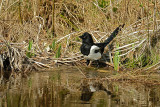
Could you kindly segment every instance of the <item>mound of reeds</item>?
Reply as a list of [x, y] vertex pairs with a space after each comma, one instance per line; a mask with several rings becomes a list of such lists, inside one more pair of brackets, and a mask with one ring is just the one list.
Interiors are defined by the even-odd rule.
[[[1, 72], [4, 70], [9, 70], [12, 72], [25, 72], [29, 71], [34, 68], [39, 70], [40, 69], [49, 69], [55, 66], [64, 65], [72, 65], [76, 64], [80, 65], [84, 64], [83, 56], [80, 53], [79, 48], [81, 44], [79, 37], [82, 34], [87, 31], [92, 34], [95, 42], [101, 42], [105, 40], [112, 32], [116, 27], [125, 22], [125, 26], [119, 34], [114, 40], [113, 47], [108, 49], [110, 60], [110, 64], [114, 66], [115, 70], [119, 71], [119, 67], [138, 68], [143, 68], [146, 70], [152, 69], [159, 70], [160, 66], [160, 41], [159, 10], [159, 6], [160, 2], [155, 0], [151, 1], [146, 0], [136, 1], [125, 0], [125, 1], [120, 0], [116, 1], [102, 0], [92, 0], [88, 1], [82, 0], [74, 1], [70, 0], [64, 1], [62, 0], [58, 1], [54, 1], [47, 0], [43, 1], [39, 0], [30, 1], [26, 0], [21, 1], [7, 0], [6, 1], [2, 0], [0, 6], [0, 36]], [[5, 62], [9, 63], [7, 67], [6, 66]]]

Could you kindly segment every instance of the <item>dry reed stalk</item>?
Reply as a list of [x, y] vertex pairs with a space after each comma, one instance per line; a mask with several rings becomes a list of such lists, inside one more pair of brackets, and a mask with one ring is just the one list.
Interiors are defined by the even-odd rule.
[[22, 4], [21, 0], [19, 0], [18, 6], [18, 10], [19, 14], [18, 12], [19, 16], [19, 19], [21, 24], [23, 24], [22, 17], [21, 6], [21, 2]]
[[33, 0], [33, 14], [35, 18], [37, 15], [37, 0]]
[[150, 38], [149, 25], [149, 0], [147, 3], [147, 12], [148, 10], [147, 19], [147, 23], [148, 21], [147, 25], [148, 37], [148, 45], [151, 52]]
[[44, 19], [41, 17], [36, 16], [36, 18], [40, 18], [43, 22], [43, 26], [41, 23], [39, 24], [39, 28], [36, 41], [36, 46], [37, 46], [40, 53], [42, 52], [42, 51], [39, 46], [39, 36], [42, 29], [42, 28], [44, 25]]
[[110, 7], [111, 19], [112, 24], [113, 22], [113, 11], [112, 0], [110, 0]]
[[5, 0], [2, 0], [0, 6], [0, 13], [1, 15], [2, 8], [4, 1]]
[[14, 2], [7, 7], [0, 16], [1, 17], [7, 14], [4, 13], [8, 12], [9, 9], [17, 3], [19, 3], [19, 0], [18, 0]]
[[55, 31], [55, 0], [52, 0], [52, 27], [51, 31], [54, 38], [56, 36]]
[[145, 69], [146, 70], [153, 69], [153, 68], [158, 69], [159, 67], [159, 66], [156, 68], [155, 67], [160, 64], [160, 62], [157, 63]]

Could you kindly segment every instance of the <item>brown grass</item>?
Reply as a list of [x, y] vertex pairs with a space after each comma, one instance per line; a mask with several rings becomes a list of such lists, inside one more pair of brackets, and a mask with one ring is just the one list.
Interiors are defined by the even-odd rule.
[[[150, 47], [151, 42], [150, 38], [159, 30], [159, 7], [160, 2], [155, 0], [150, 1], [146, 0], [112, 0], [112, 2], [109, 0], [105, 0], [108, 4], [102, 7], [97, 3], [104, 0], [65, 0], [67, 1], [61, 0], [22, 0], [24, 1], [18, 0], [17, 1], [11, 0], [1, 0], [0, 9], [0, 34], [7, 42], [12, 43], [22, 43], [21, 48], [23, 50], [27, 50], [29, 40], [33, 40], [33, 46], [35, 54], [39, 56], [49, 57], [47, 56], [53, 57], [56, 52], [49, 53], [48, 50], [46, 56], [46, 49], [52, 42], [55, 38], [58, 41], [56, 42], [62, 45], [62, 51], [61, 58], [71, 58], [77, 56], [77, 52], [79, 52], [80, 41], [78, 36], [87, 31], [91, 33], [98, 39], [103, 36], [102, 41], [119, 25], [125, 23], [125, 27], [122, 31], [121, 35], [118, 35], [115, 40], [119, 45], [122, 49], [116, 49], [113, 51], [113, 55], [117, 50], [121, 50], [120, 55], [123, 62], [128, 57], [131, 59], [135, 58], [137, 61], [148, 46], [148, 43]], [[123, 46], [139, 41], [138, 42], [128, 47], [123, 48]], [[157, 44], [157, 49], [156, 53], [160, 53], [159, 47]], [[0, 37], [0, 43], [5, 43]], [[134, 45], [138, 46], [135, 49], [132, 49]], [[0, 53], [6, 49], [1, 48]], [[52, 7], [54, 3], [54, 10]], [[141, 43], [142, 41], [142, 45], [137, 45]], [[147, 39], [143, 42], [144, 38]], [[54, 32], [55, 36], [52, 36]]]
[[[111, 8], [109, 3], [107, 7], [102, 8], [96, 5], [96, 1], [84, 1], [86, 0], [74, 1], [68, 0], [66, 1], [55, 1], [55, 18], [54, 16], [55, 24], [55, 31], [58, 38], [59, 38], [68, 34], [74, 31], [93, 31], [97, 30], [103, 32], [111, 32], [120, 24], [125, 23], [126, 27], [139, 20], [143, 18], [148, 16], [152, 16], [154, 11], [154, 5], [150, 0], [149, 4], [149, 8], [147, 4], [147, 0], [136, 1], [124, 0], [123, 1], [119, 0], [118, 2], [114, 1], [112, 3], [112, 9]], [[16, 2], [12, 0], [10, 0], [2, 3], [0, 19], [1, 19], [1, 36], [2, 35], [8, 34], [8, 40], [11, 42], [22, 42], [22, 40], [15, 40], [16, 37], [22, 37], [24, 42], [24, 40], [32, 39], [35, 39], [38, 29], [39, 23], [43, 24], [42, 23], [41, 20], [35, 17], [36, 16], [40, 16], [42, 17], [44, 21], [43, 30], [41, 30], [41, 34], [40, 39], [44, 39], [48, 42], [49, 37], [51, 36], [47, 33], [51, 32], [52, 22], [52, 4], [53, 4], [51, 0], [47, 0], [43, 1], [37, 0], [32, 1], [24, 0], [19, 2], [19, 1]], [[113, 7], [114, 8], [117, 8], [117, 11], [112, 11]], [[23, 25], [20, 24], [22, 19]], [[156, 7], [157, 11], [159, 7]], [[29, 38], [24, 38], [26, 37], [31, 37]], [[158, 2], [157, 1], [157, 6], [158, 6]], [[112, 16], [111, 17], [111, 12], [112, 12]], [[139, 6], [142, 5], [143, 7]], [[49, 31], [47, 32], [48, 29]]]

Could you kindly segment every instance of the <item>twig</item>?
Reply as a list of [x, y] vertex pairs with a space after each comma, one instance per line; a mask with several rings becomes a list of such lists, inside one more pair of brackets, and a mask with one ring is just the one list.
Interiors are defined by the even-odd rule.
[[150, 67], [144, 70], [148, 70], [160, 64], [160, 62], [157, 63]]
[[92, 36], [97, 43], [98, 41], [93, 34], [93, 32], [91, 32]]
[[0, 65], [1, 69], [0, 70], [1, 70], [0, 75], [2, 78], [2, 73], [4, 65], [3, 67], [3, 60], [1, 54], [0, 56]]
[[42, 26], [44, 25], [44, 19], [42, 17], [38, 16], [36, 16], [36, 18], [40, 18], [42, 20], [43, 24], [43, 25], [41, 24], [39, 24], [39, 29], [37, 35], [36, 45], [40, 53], [42, 52], [41, 49], [40, 50], [38, 43], [39, 45], [39, 35], [41, 31]]
[[[143, 20], [147, 19], [147, 17], [145, 17], [135, 22], [125, 29], [124, 28], [123, 33], [129, 33], [125, 30], [131, 29], [133, 25], [137, 23], [142, 21]], [[153, 16], [148, 17], [151, 18]]]
[[35, 63], [36, 64], [41, 67], [44, 66], [42, 67], [52, 68], [52, 67], [47, 65], [40, 62], [35, 61], [31, 59], [30, 60], [30, 61]]
[[142, 48], [141, 49], [141, 53], [140, 51], [139, 55], [140, 57], [143, 53], [146, 47], [147, 43], [146, 42]]
[[0, 13], [1, 15], [1, 11], [4, 0], [2, 0], [0, 6]]
[[127, 52], [123, 54], [122, 54], [118, 56], [122, 56], [126, 55], [132, 51], [136, 48], [140, 46], [145, 40], [146, 42], [146, 39], [143, 40], [136, 46]]
[[13, 3], [7, 8], [5, 10], [0, 16], [1, 18], [2, 16], [10, 7], [19, 2], [19, 0], [18, 0]]
[[[72, 15], [72, 14], [64, 3], [63, 4], [66, 9], [66, 10], [68, 12], [68, 14], [70, 14], [76, 20], [76, 22], [79, 22], [76, 17], [76, 19], [74, 15]], [[74, 23], [75, 23], [75, 22]]]
[[154, 69], [156, 70], [160, 70], [160, 66], [159, 66]]
[[64, 53], [64, 57], [68, 48], [69, 44], [70, 34], [67, 39], [66, 47], [64, 52], [63, 55]]
[[108, 35], [106, 33], [105, 35], [101, 37], [98, 41], [99, 42], [105, 37]]
[[96, 4], [94, 1], [93, 3], [100, 11], [104, 16], [107, 14], [102, 11], [102, 8], [99, 7], [98, 4], [97, 0], [96, 0]]
[[65, 36], [64, 36], [56, 41], [56, 43], [58, 43], [65, 38], [67, 38], [67, 37], [77, 33], [80, 33], [78, 32], [74, 32], [69, 34]]
[[136, 44], [140, 42], [138, 41], [135, 42], [130, 44], [125, 45], [115, 49], [115, 51], [118, 50], [125, 48], [129, 46], [135, 45]]

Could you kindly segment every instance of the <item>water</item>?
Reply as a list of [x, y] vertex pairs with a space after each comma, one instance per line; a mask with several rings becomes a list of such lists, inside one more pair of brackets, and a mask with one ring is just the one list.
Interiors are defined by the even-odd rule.
[[[15, 80], [4, 85], [0, 85], [0, 107], [160, 107], [160, 86], [153, 86], [145, 85], [138, 83], [116, 82], [110, 82], [112, 81], [93, 79], [96, 77], [105, 77], [109, 75], [109, 73], [100, 73], [93, 69], [86, 69], [83, 73], [79, 71], [79, 69], [72, 67], [67, 68], [59, 68], [49, 71], [35, 72], [25, 78], [18, 78]], [[84, 75], [91, 79], [85, 79]]]

